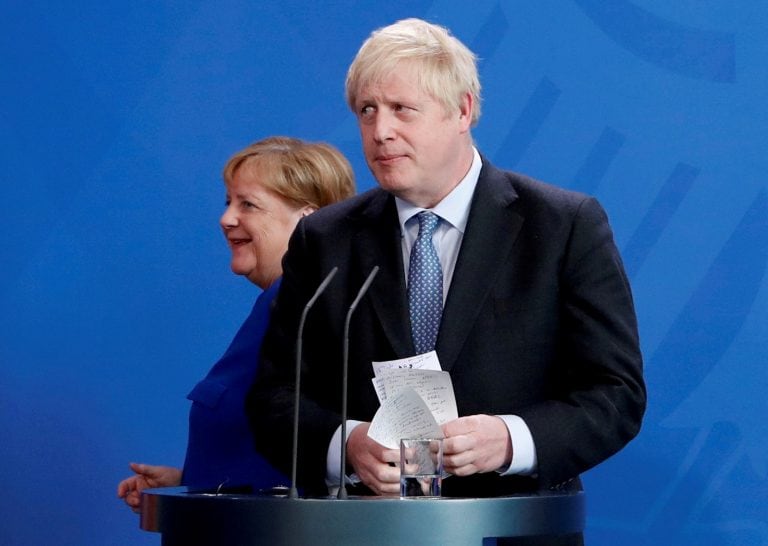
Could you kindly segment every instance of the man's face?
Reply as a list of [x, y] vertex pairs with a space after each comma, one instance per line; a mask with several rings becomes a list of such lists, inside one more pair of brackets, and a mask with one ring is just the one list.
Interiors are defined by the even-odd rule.
[[354, 103], [360, 128], [364, 152], [368, 166], [382, 188], [415, 205], [429, 208], [435, 205], [453, 189], [468, 171], [472, 159], [471, 140], [469, 131], [472, 105], [469, 96], [463, 101], [461, 109], [447, 112], [441, 103], [420, 89], [417, 78], [417, 65], [402, 62], [380, 82], [362, 86]]

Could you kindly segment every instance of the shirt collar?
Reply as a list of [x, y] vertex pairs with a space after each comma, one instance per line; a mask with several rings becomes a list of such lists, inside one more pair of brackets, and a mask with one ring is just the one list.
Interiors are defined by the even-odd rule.
[[415, 206], [405, 200], [395, 197], [401, 231], [402, 234], [405, 230], [405, 223], [416, 214], [424, 210], [430, 210], [463, 234], [467, 223], [472, 199], [482, 165], [481, 159], [478, 150], [473, 146], [473, 161], [466, 175], [450, 193], [432, 209], [426, 209]]

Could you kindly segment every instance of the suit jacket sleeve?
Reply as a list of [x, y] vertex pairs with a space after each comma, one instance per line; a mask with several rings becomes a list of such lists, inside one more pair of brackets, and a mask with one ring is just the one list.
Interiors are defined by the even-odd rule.
[[543, 401], [521, 409], [518, 413], [528, 424], [536, 445], [540, 479], [543, 486], [554, 487], [601, 462], [619, 450], [638, 433], [645, 406], [646, 397], [635, 314], [629, 285], [604, 211], [593, 198], [585, 198], [577, 207], [563, 250], [559, 271], [559, 317], [553, 379], [549, 394]]

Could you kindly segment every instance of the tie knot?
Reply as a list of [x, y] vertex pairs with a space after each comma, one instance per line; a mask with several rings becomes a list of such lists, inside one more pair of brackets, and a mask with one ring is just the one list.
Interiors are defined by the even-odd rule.
[[423, 211], [417, 214], [417, 218], [419, 222], [419, 238], [426, 236], [431, 238], [438, 224], [440, 217], [429, 211]]

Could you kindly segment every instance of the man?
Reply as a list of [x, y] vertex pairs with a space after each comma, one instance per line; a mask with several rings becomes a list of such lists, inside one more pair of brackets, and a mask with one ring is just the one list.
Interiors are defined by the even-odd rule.
[[[372, 386], [372, 362], [402, 358], [435, 348], [442, 368], [451, 374], [460, 417], [443, 425], [445, 466], [452, 475], [442, 483], [446, 495], [483, 496], [580, 487], [578, 475], [615, 453], [637, 434], [646, 403], [635, 316], [630, 290], [604, 211], [594, 199], [496, 169], [474, 148], [470, 130], [480, 115], [480, 89], [474, 55], [444, 28], [411, 18], [372, 33], [349, 68], [346, 85], [347, 101], [358, 119], [366, 160], [380, 187], [302, 219], [293, 236], [284, 263], [284, 278], [263, 350], [261, 373], [246, 405], [263, 452], [276, 465], [287, 472], [291, 461], [295, 338], [301, 310], [325, 275], [336, 265], [340, 271], [310, 313], [304, 332], [304, 361], [300, 412], [299, 481], [309, 492], [321, 492], [339, 479], [342, 342], [346, 311], [374, 265], [381, 269], [353, 316], [349, 338], [349, 422], [346, 441], [349, 481], [374, 494], [396, 494], [399, 490], [398, 452], [375, 443], [366, 433], [379, 404]], [[419, 289], [409, 273], [422, 263], [424, 253], [437, 256], [438, 283], [422, 292], [431, 303], [408, 301]], [[433, 339], [423, 340], [419, 312], [437, 302]], [[417, 214], [428, 210], [432, 228], [422, 228]], [[435, 230], [420, 242], [419, 231]]]

